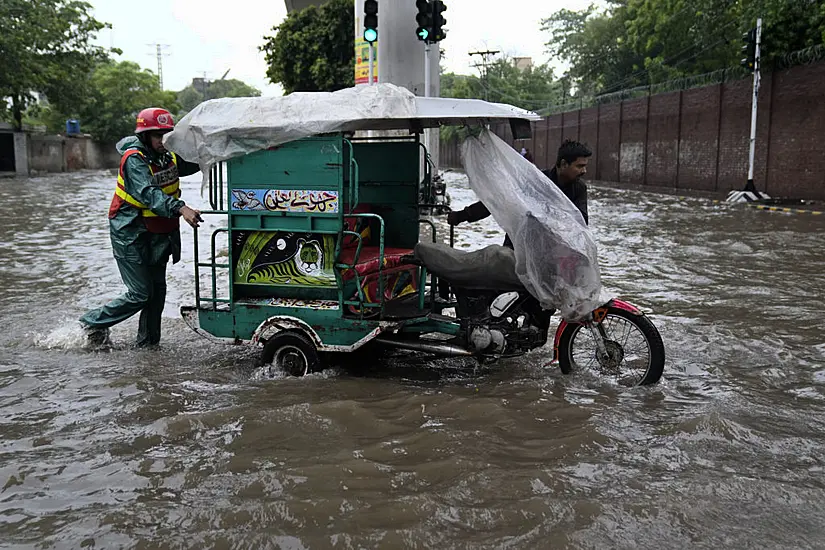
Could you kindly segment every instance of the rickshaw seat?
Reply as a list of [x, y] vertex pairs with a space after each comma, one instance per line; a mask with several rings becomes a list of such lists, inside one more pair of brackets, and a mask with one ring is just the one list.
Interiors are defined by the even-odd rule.
[[[378, 271], [380, 260], [380, 248], [376, 246], [365, 246], [361, 249], [355, 269], [360, 277], [379, 272]], [[384, 269], [390, 269], [399, 265], [403, 262], [403, 258], [413, 253], [413, 249], [384, 247]], [[341, 250], [338, 262], [341, 263], [352, 265], [355, 257], [356, 248], [346, 248]], [[346, 280], [354, 278], [354, 274], [351, 269], [343, 270], [342, 276]]]

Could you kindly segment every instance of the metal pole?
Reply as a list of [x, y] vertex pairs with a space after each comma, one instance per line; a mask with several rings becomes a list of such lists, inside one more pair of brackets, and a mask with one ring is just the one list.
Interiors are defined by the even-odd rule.
[[375, 58], [374, 51], [374, 43], [369, 43], [369, 84], [370, 86], [374, 84], [374, 56]]
[[[428, 40], [424, 42], [424, 70], [425, 74], [424, 83], [424, 97], [430, 97], [431, 77], [430, 73], [431, 69], [431, 63], [430, 56], [431, 46]], [[427, 152], [431, 153], [430, 149], [432, 145], [432, 130], [429, 128], [425, 128], [423, 134], [425, 148]], [[433, 175], [431, 174], [429, 183], [428, 184], [428, 189], [432, 190], [432, 181]], [[430, 192], [426, 198], [427, 203], [433, 202], [431, 194]], [[424, 163], [425, 169], [426, 171], [427, 158], [425, 154]], [[428, 210], [432, 215], [432, 207]]]
[[756, 135], [756, 129], [758, 100], [761, 77], [760, 73], [761, 65], [760, 51], [761, 39], [762, 19], [758, 17], [757, 22], [755, 54], [753, 89], [750, 137], [749, 152], [749, 165], [748, 178], [745, 191], [756, 192], [754, 181], [754, 166]]
[[431, 62], [430, 55], [431, 47], [429, 42], [425, 40], [424, 53], [424, 58], [425, 84], [424, 97], [430, 97], [431, 79], [430, 70], [431, 72]]

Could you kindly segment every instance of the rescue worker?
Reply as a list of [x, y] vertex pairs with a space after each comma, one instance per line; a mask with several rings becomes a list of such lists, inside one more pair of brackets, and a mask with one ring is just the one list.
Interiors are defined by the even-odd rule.
[[[560, 147], [558, 151], [556, 165], [550, 170], [541, 171], [552, 181], [553, 181], [580, 211], [584, 219], [585, 223], [589, 223], [587, 204], [587, 186], [580, 178], [585, 175], [589, 159], [593, 152], [584, 145], [576, 141], [566, 140]], [[447, 220], [450, 225], [456, 225], [463, 222], [475, 222], [490, 216], [490, 212], [482, 202], [478, 201], [458, 211], [449, 212]], [[503, 244], [510, 248], [514, 248], [508, 234]]]
[[199, 211], [188, 207], [180, 198], [181, 194], [179, 178], [200, 171], [199, 165], [188, 162], [165, 149], [162, 141], [163, 135], [174, 128], [173, 116], [166, 110], [159, 108], [146, 108], [137, 115], [135, 135], [124, 138], [116, 146], [122, 155], [115, 192], [108, 213], [113, 254], [127, 292], [99, 308], [89, 311], [80, 318], [89, 346], [101, 346], [108, 343], [109, 328], [140, 312], [139, 325], [136, 346], [143, 347], [158, 344], [161, 336], [161, 317], [166, 297], [166, 268], [169, 256], [175, 264], [180, 260], [181, 248], [179, 221], [181, 217], [192, 227], [197, 227], [202, 220]]

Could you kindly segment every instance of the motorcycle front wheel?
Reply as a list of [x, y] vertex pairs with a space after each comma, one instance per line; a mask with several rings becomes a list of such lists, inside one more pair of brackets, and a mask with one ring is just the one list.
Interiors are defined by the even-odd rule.
[[591, 328], [583, 324], [568, 324], [559, 338], [558, 351], [559, 367], [565, 375], [577, 370], [593, 370], [602, 375], [615, 377], [620, 384], [630, 386], [655, 384], [662, 376], [665, 360], [665, 350], [661, 336], [653, 323], [644, 314], [637, 314], [611, 306], [602, 322], [595, 327], [604, 345], [604, 352], [600, 352], [596, 339]]

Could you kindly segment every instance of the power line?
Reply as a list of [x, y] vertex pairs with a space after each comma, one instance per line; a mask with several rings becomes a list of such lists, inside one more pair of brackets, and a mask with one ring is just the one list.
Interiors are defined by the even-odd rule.
[[472, 66], [483, 69], [481, 72], [482, 80], [485, 91], [485, 100], [488, 100], [487, 86], [483, 83], [487, 83], [487, 73], [488, 69], [489, 57], [490, 57], [501, 52], [497, 50], [487, 50], [485, 51], [468, 52], [470, 56], [480, 55], [482, 60], [481, 64], [476, 64]]

